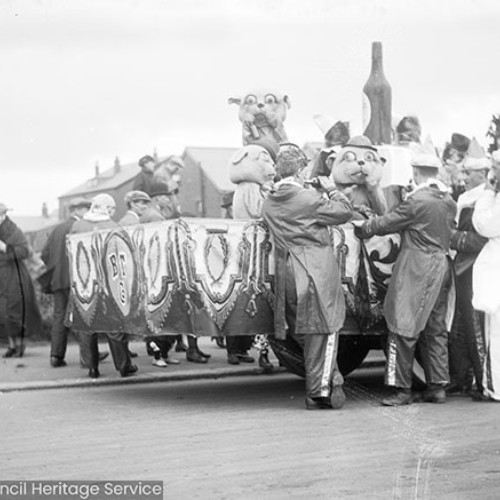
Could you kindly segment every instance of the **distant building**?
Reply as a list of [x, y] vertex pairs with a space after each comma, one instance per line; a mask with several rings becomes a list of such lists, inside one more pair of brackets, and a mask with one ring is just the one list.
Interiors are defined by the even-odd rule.
[[[224, 147], [198, 147], [190, 146], [185, 148], [182, 157], [186, 167], [181, 173], [182, 180], [179, 195], [183, 216], [219, 218], [224, 216], [224, 211], [221, 207], [223, 196], [227, 193], [235, 190], [235, 185], [229, 181], [228, 164], [231, 157], [238, 148]], [[71, 199], [77, 196], [82, 196], [90, 199], [100, 193], [109, 193], [115, 200], [117, 205], [115, 220], [120, 219], [127, 210], [123, 200], [126, 193], [131, 190], [136, 176], [141, 170], [137, 162], [121, 165], [117, 157], [113, 166], [101, 172], [98, 166], [95, 167], [95, 175], [86, 182], [77, 186], [59, 197], [59, 216], [62, 221], [68, 217], [68, 206]], [[306, 143], [303, 149], [311, 160], [323, 145], [320, 143]], [[170, 156], [159, 158], [155, 155], [159, 164]]]
[[30, 245], [34, 251], [39, 252], [41, 251], [50, 233], [53, 229], [60, 221], [57, 210], [49, 214], [45, 203], [42, 207], [42, 212], [40, 216], [18, 216], [9, 212], [9, 217], [23, 232], [26, 236]]
[[182, 172], [182, 182], [179, 197], [183, 214], [187, 216], [219, 218], [224, 216], [224, 212], [221, 207], [223, 195], [234, 190], [236, 185], [229, 181], [228, 164], [231, 157], [238, 148], [204, 147], [187, 147], [182, 156], [186, 169]]
[[99, 167], [96, 163], [94, 177], [70, 190], [59, 197], [59, 217], [63, 220], [67, 218], [69, 214], [69, 206], [70, 200], [78, 196], [84, 197], [90, 199], [96, 195], [102, 193], [108, 193], [115, 199], [116, 205], [116, 214], [115, 219], [120, 219], [127, 209], [123, 200], [125, 195], [132, 187], [134, 179], [140, 170], [137, 162], [135, 162], [122, 166], [116, 157], [113, 167], [101, 172]]
[[[179, 198], [183, 214], [187, 216], [204, 217], [222, 217], [221, 203], [223, 195], [229, 191], [234, 191], [234, 185], [228, 180], [227, 165], [236, 148], [198, 147], [187, 147], [182, 156], [186, 168], [181, 172], [182, 180], [180, 189]], [[117, 157], [114, 166], [101, 172], [96, 164], [94, 177], [70, 190], [59, 197], [59, 217], [63, 220], [68, 216], [70, 200], [78, 195], [90, 199], [100, 193], [108, 193], [116, 200], [116, 211], [115, 220], [120, 219], [127, 209], [123, 201], [125, 194], [132, 189], [135, 177], [141, 171], [137, 162], [121, 165]], [[165, 160], [169, 156], [162, 158], [158, 158], [158, 164]]]

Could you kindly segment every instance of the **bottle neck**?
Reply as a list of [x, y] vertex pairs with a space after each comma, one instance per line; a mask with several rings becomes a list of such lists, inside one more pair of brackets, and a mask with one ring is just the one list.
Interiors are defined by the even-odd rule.
[[382, 46], [381, 42], [373, 42], [372, 47], [372, 64], [371, 73], [378, 73], [382, 74], [383, 72]]

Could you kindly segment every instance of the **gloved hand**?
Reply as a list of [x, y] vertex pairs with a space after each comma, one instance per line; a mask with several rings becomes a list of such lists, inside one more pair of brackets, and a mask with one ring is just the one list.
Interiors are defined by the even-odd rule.
[[322, 190], [328, 194], [331, 192], [336, 190], [336, 187], [332, 179], [326, 176], [318, 176], [317, 179], [319, 183]]

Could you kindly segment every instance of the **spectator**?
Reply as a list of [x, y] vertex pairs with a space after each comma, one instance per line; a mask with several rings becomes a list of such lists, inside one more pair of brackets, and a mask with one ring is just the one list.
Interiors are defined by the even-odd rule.
[[[50, 363], [53, 368], [66, 366], [65, 359], [69, 329], [65, 325], [66, 310], [68, 303], [70, 290], [69, 271], [69, 262], [66, 249], [66, 237], [71, 231], [73, 224], [84, 216], [90, 208], [91, 201], [80, 197], [69, 201], [69, 218], [54, 228], [42, 250], [41, 257], [47, 268], [45, 275], [49, 281], [44, 291], [53, 295], [53, 311], [51, 335], [51, 342]], [[107, 357], [108, 353], [101, 353], [101, 360]]]
[[[79, 233], [119, 227], [118, 224], [112, 220], [116, 208], [114, 199], [109, 195], [104, 193], [96, 195], [92, 200], [92, 203], [89, 211], [79, 220], [74, 223], [70, 233]], [[122, 377], [126, 377], [137, 372], [137, 366], [132, 364], [128, 347], [126, 334], [106, 333], [115, 367], [120, 373]], [[98, 332], [93, 332], [80, 335], [80, 345], [81, 355], [85, 364], [89, 369], [89, 376], [97, 379], [100, 375], [98, 368], [99, 361], [98, 346]]]
[[[457, 251], [454, 261], [457, 297], [454, 321], [450, 332], [449, 353], [450, 375], [450, 386], [447, 390], [448, 394], [457, 393], [471, 394], [479, 397], [483, 393], [482, 378], [482, 354], [484, 350], [484, 313], [474, 310], [472, 303], [472, 283], [473, 265], [478, 255], [487, 241], [483, 236], [479, 235], [472, 224], [472, 220], [475, 204], [483, 194], [486, 186], [490, 162], [482, 150], [477, 156], [468, 155], [458, 175], [466, 191], [458, 197], [456, 221], [458, 225], [452, 236], [451, 248]], [[475, 379], [476, 389], [472, 392], [473, 375]]]
[[181, 157], [172, 155], [165, 160], [161, 162], [154, 174], [155, 182], [163, 182], [167, 184], [171, 192], [177, 195], [181, 181], [181, 171], [186, 167]]
[[156, 163], [152, 156], [147, 155], [142, 157], [141, 157], [138, 163], [141, 171], [135, 178], [133, 186], [133, 190], [139, 190], [151, 195], [151, 188], [155, 181], [154, 178], [154, 174]]
[[21, 230], [7, 215], [8, 208], [0, 202], [0, 310], [9, 344], [7, 351], [3, 354], [3, 358], [22, 357], [25, 351], [25, 337], [34, 329], [41, 329], [41, 318], [32, 281], [25, 263], [26, 259], [30, 256], [30, 249], [26, 238]]
[[151, 199], [149, 195], [142, 191], [134, 190], [126, 193], [124, 200], [128, 210], [118, 223], [119, 225], [124, 226], [136, 224], [140, 223], [140, 218], [148, 208], [151, 202]]

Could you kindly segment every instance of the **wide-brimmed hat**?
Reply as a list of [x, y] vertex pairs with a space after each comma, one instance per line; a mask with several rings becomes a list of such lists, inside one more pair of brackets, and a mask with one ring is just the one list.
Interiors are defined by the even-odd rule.
[[365, 136], [355, 136], [351, 138], [350, 138], [344, 146], [345, 147], [349, 147], [349, 146], [353, 147], [364, 148], [372, 150], [376, 152], [377, 152], [377, 148], [374, 146], [369, 138]]

